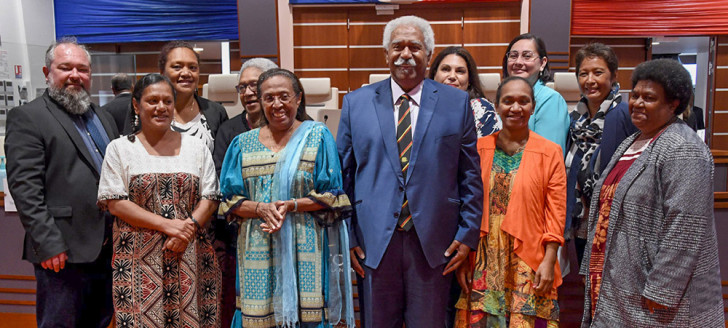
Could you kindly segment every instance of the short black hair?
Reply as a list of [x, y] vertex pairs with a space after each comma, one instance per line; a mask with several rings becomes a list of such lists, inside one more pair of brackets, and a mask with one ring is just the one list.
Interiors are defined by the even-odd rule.
[[534, 110], [536, 105], [536, 101], [534, 93], [533, 86], [528, 80], [519, 76], [509, 76], [502, 81], [498, 87], [496, 93], [496, 98], [494, 103], [497, 108], [498, 104], [499, 106], [502, 89], [505, 85], [511, 82], [520, 80], [524, 82], [528, 86], [530, 93], [532, 103]]
[[189, 42], [177, 40], [175, 41], [171, 41], [165, 44], [162, 48], [159, 55], [158, 64], [160, 72], [164, 72], [165, 67], [168, 60], [168, 55], [173, 49], [180, 48], [186, 48], [191, 50], [195, 55], [198, 65], [200, 61], [200, 57], [198, 53], [194, 49], [192, 45]]
[[430, 67], [429, 78], [434, 80], [436, 74], [443, 59], [447, 56], [453, 54], [462, 58], [466, 63], [468, 71], [468, 86], [467, 91], [470, 99], [479, 98], [484, 98], [484, 92], [483, 92], [475, 61], [469, 52], [464, 47], [449, 46], [438, 53]]
[[[257, 82], [257, 93], [261, 104], [261, 108], [266, 108], [262, 102], [262, 94], [261, 87], [265, 81], [275, 76], [282, 76], [290, 80], [295, 94], [301, 97], [301, 101], [297, 111], [295, 119], [301, 121], [313, 119], [306, 113], [305, 108], [306, 108], [305, 93], [302, 85], [298, 77], [292, 72], [286, 69], [280, 68], [274, 68], [261, 73]], [[264, 114], [261, 122], [261, 126], [269, 124]]]
[[613, 49], [605, 44], [594, 42], [586, 45], [577, 51], [575, 58], [576, 74], [578, 78], [580, 68], [584, 59], [597, 57], [603, 59], [606, 63], [612, 77], [616, 76], [618, 68], [618, 58]]
[[134, 83], [133, 78], [124, 73], [118, 73], [112, 77], [111, 82], [111, 86], [112, 90], [116, 92], [116, 91], [131, 90]]
[[[514, 44], [519, 41], [525, 39], [534, 41], [536, 45], [536, 49], [540, 58], [548, 58], [548, 54], [546, 48], [545, 42], [539, 37], [533, 34], [529, 33], [525, 33], [518, 36], [511, 41], [508, 46], [506, 51], [503, 55], [502, 66], [503, 74], [504, 78], [509, 76], [507, 70], [508, 60], [507, 55], [511, 50]], [[539, 74], [538, 79], [545, 83], [548, 82], [553, 81], [550, 70], [550, 63], [548, 60], [543, 70]]]
[[693, 93], [693, 87], [692, 78], [688, 71], [677, 60], [671, 59], [657, 59], [644, 62], [636, 66], [631, 78], [633, 89], [639, 81], [651, 81], [660, 84], [663, 88], [665, 96], [667, 101], [671, 102], [679, 99], [679, 103], [675, 110], [675, 115], [681, 114], [686, 108]]

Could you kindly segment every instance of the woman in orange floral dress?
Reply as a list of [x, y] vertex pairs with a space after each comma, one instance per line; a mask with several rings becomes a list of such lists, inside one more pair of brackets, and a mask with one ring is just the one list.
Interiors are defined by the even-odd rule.
[[457, 275], [463, 291], [457, 305], [456, 327], [557, 327], [559, 312], [556, 288], [561, 284], [561, 276], [556, 257], [557, 247], [563, 243], [563, 230], [565, 217], [566, 179], [561, 147], [528, 129], [528, 121], [534, 109], [533, 89], [525, 79], [513, 76], [504, 80], [497, 91], [496, 100], [497, 111], [503, 123], [503, 130], [478, 140], [478, 150], [480, 154], [485, 197], [480, 241], [477, 252], [468, 265], [462, 265]]

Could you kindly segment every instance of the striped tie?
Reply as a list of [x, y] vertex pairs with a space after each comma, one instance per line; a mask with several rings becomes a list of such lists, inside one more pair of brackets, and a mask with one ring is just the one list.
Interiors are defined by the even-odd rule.
[[[409, 95], [405, 94], [400, 97], [399, 116], [397, 127], [397, 141], [398, 145], [400, 162], [402, 169], [402, 174], [406, 181], [408, 167], [409, 168], [412, 143], [411, 121], [410, 114]], [[413, 227], [412, 218], [409, 208], [406, 193], [404, 199], [398, 220], [398, 227], [406, 231]]]

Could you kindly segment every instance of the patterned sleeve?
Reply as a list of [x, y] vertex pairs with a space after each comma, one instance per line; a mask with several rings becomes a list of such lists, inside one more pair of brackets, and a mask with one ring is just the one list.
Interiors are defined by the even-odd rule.
[[97, 204], [102, 210], [107, 210], [107, 201], [111, 200], [128, 199], [129, 166], [121, 161], [120, 146], [122, 142], [129, 142], [125, 139], [119, 138], [111, 142], [107, 148], [102, 167], [98, 189]]
[[200, 176], [200, 190], [201, 198], [216, 201], [220, 201], [221, 197], [219, 186], [213, 159], [209, 150], [205, 147], [201, 148], [202, 157], [202, 162]]
[[310, 212], [321, 225], [328, 226], [338, 221], [346, 219], [352, 215], [352, 207], [349, 199], [343, 189], [341, 167], [335, 141], [329, 130], [325, 126], [321, 125], [322, 130], [322, 141], [317, 153], [314, 172], [314, 190], [306, 196], [325, 208], [321, 210]]
[[223, 161], [220, 176], [220, 190], [222, 194], [222, 201], [219, 208], [219, 214], [223, 215], [229, 220], [234, 218], [230, 212], [241, 204], [245, 200], [249, 198], [249, 194], [245, 188], [242, 176], [242, 149], [240, 139], [242, 135], [238, 135], [231, 142]]

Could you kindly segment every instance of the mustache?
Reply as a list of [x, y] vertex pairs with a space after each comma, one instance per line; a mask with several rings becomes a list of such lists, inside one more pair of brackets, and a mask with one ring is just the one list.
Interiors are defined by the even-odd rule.
[[396, 60], [395, 59], [394, 65], [397, 66], [401, 66], [407, 64], [405, 65], [412, 66], [416, 66], [416, 63], [413, 58], [409, 58], [408, 60], [405, 60], [401, 57]]

